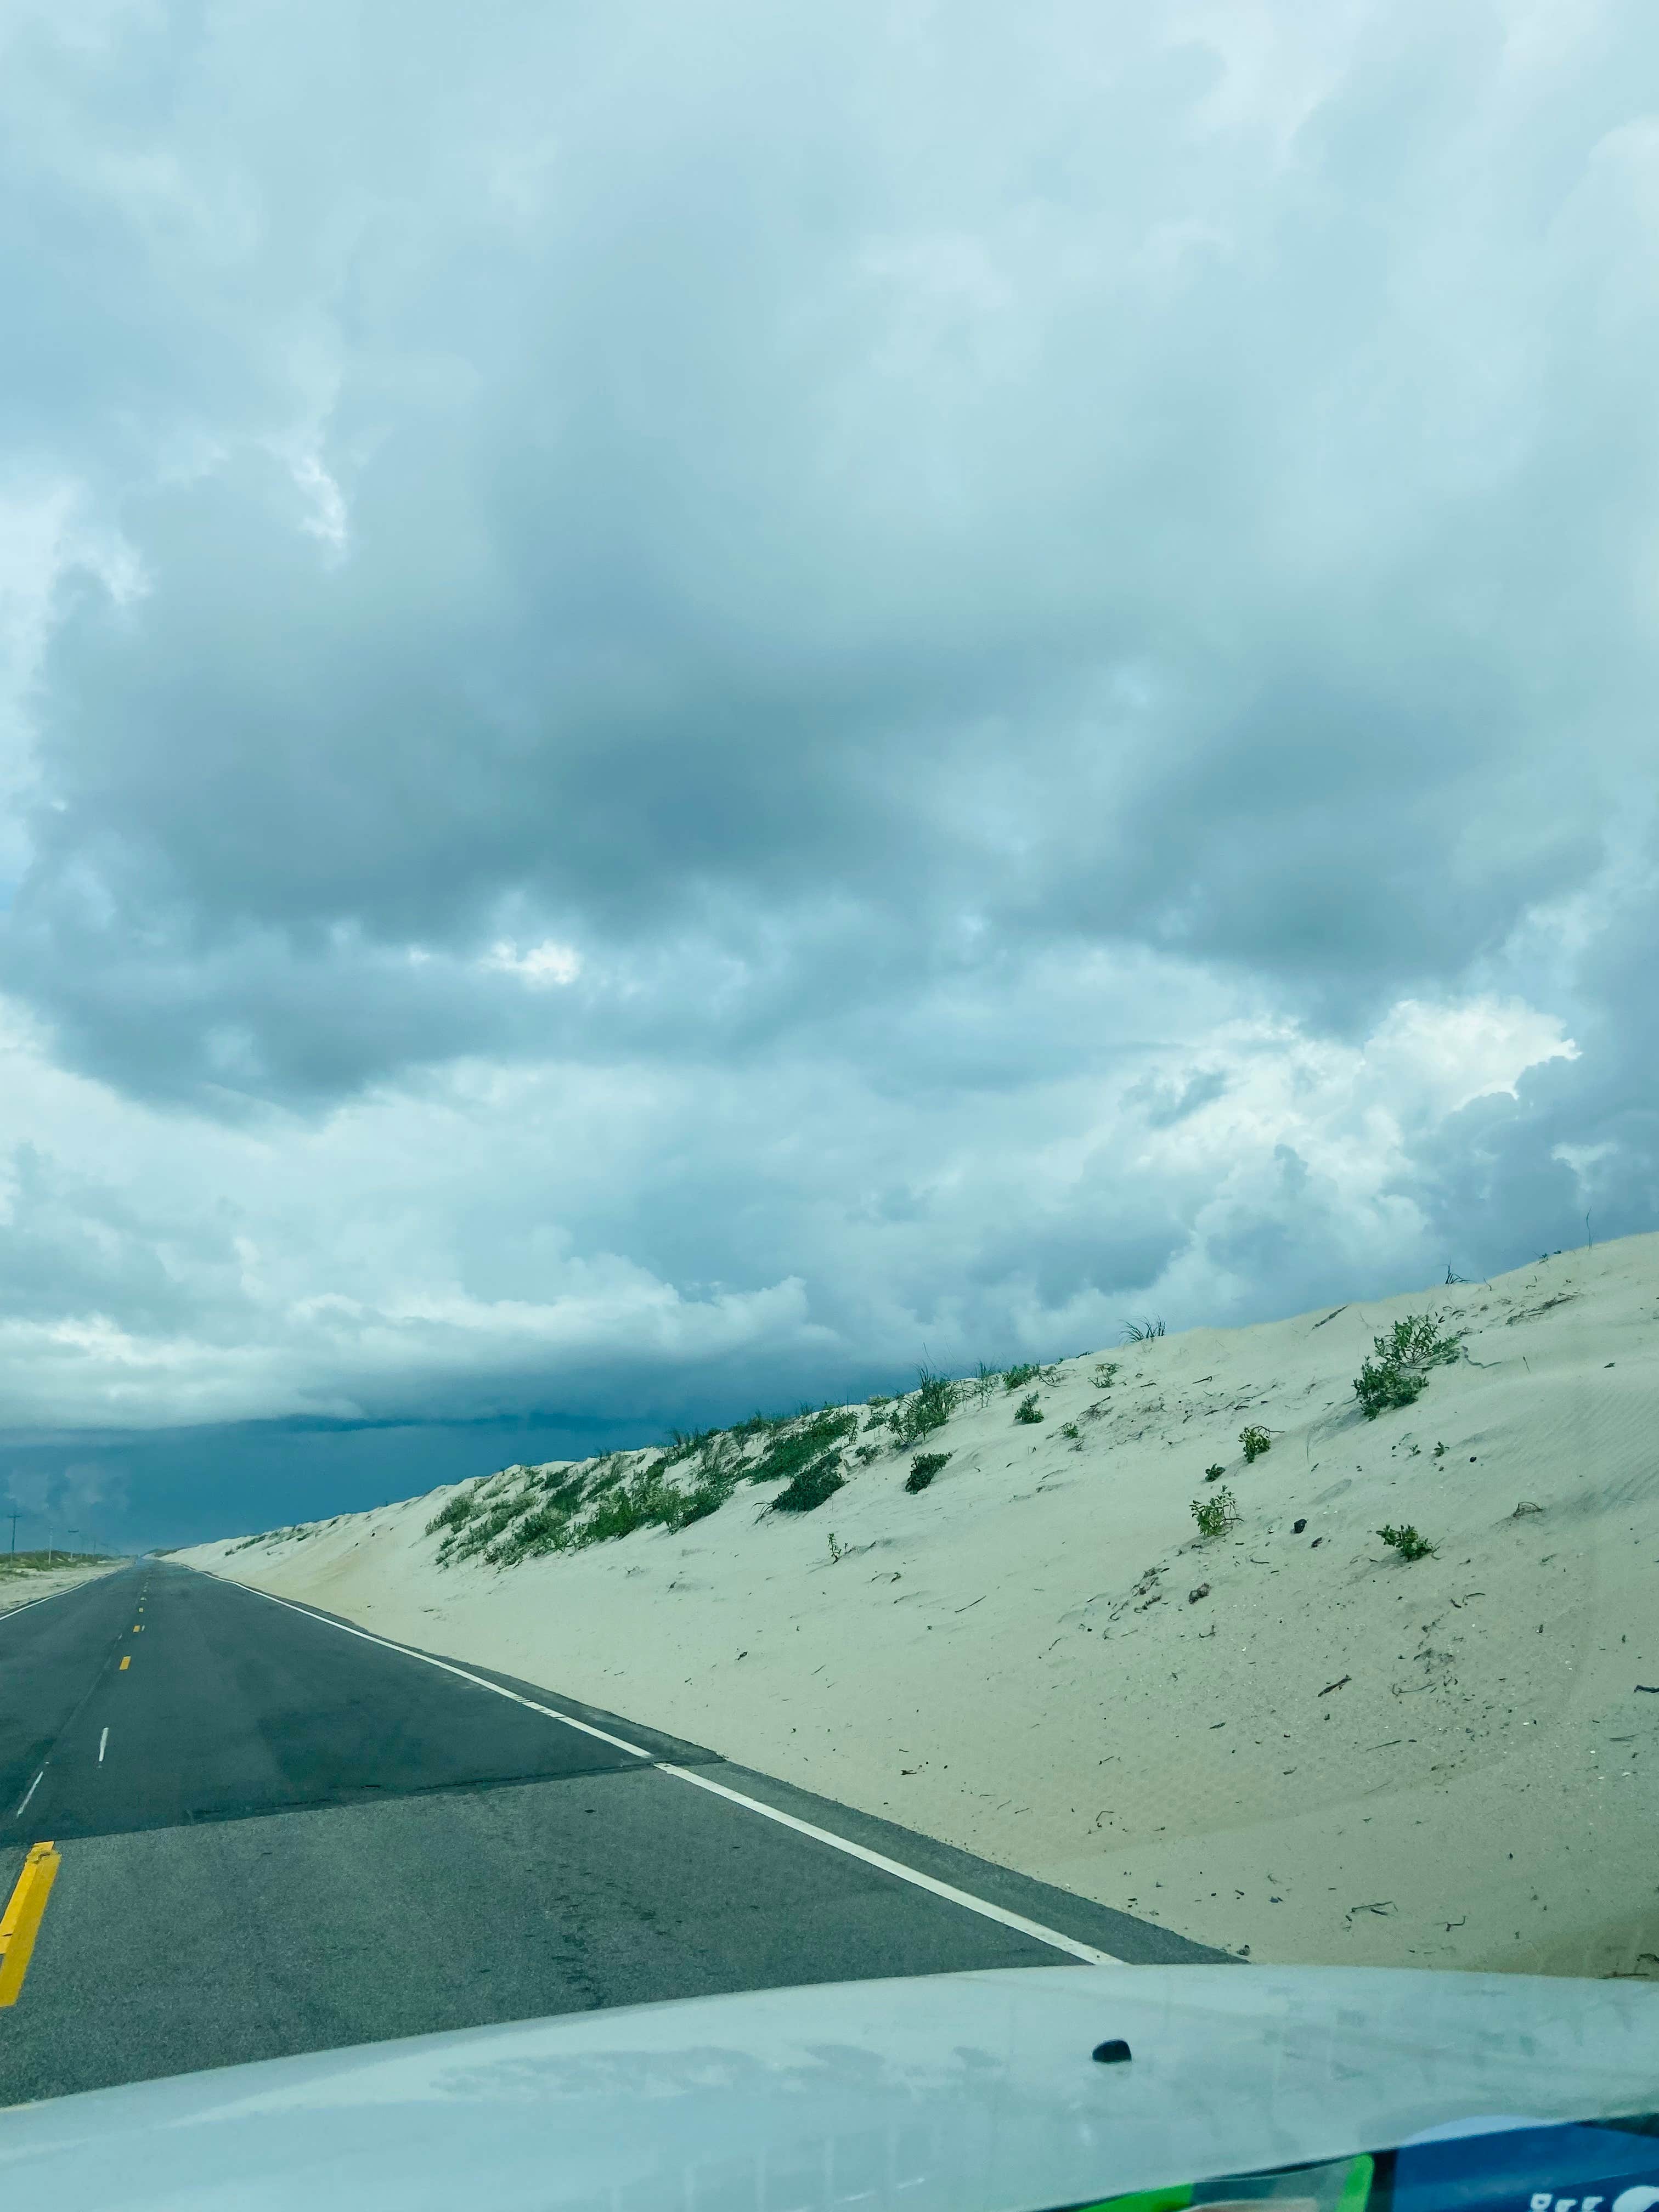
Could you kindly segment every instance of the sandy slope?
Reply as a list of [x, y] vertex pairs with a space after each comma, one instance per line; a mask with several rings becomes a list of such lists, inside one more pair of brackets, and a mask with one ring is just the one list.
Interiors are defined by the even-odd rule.
[[[1012, 1397], [959, 1413], [930, 1444], [954, 1456], [925, 1494], [902, 1491], [907, 1456], [889, 1453], [817, 1510], [796, 1519], [762, 1512], [766, 1492], [744, 1486], [718, 1514], [675, 1535], [657, 1530], [499, 1572], [477, 1564], [437, 1570], [424, 1523], [451, 1492], [328, 1524], [301, 1542], [179, 1555], [349, 1614], [398, 1638], [497, 1665], [1049, 1880], [1262, 1959], [1659, 1975], [1659, 1698], [1635, 1686], [1659, 1682], [1659, 1236], [1553, 1258], [1498, 1279], [1232, 1331], [1202, 1330], [1108, 1353], [1119, 1372], [1103, 1390], [1091, 1357], [1067, 1362], [1042, 1393], [1042, 1425], [1015, 1426]], [[1364, 1421], [1351, 1385], [1372, 1337], [1398, 1316], [1431, 1309], [1468, 1332], [1463, 1364], [1437, 1370], [1417, 1406]], [[1229, 1536], [1200, 1542], [1188, 1507], [1218, 1459], [1243, 1515]], [[1438, 1556], [1405, 1565], [1371, 1532], [1407, 1519], [1439, 1543]], [[1237, 1441], [1247, 1419], [1271, 1429], [1272, 1450], [1247, 1468]]]
[[108, 1573], [126, 1564], [125, 1560], [112, 1560], [89, 1566], [20, 1571], [8, 1571], [0, 1559], [0, 1615], [41, 1598]]

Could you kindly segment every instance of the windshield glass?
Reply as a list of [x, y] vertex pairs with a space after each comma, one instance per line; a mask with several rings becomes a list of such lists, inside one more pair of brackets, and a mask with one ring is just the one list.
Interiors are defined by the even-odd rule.
[[[1008, 1972], [1192, 1971], [1213, 2044], [1279, 2033], [1262, 1971], [1294, 1970], [1364, 2079], [1404, 2079], [1381, 1972], [1508, 1978], [1516, 2005], [1608, 1999], [1603, 2092], [1540, 2054], [1486, 2112], [1565, 2126], [1659, 2105], [1659, 1136], [1656, 1133], [1654, 165], [1659, 25], [1637, 1], [1496, 0], [1486, 9], [861, 0], [814, 11], [708, 0], [563, 7], [15, 0], [0, 37], [8, 366], [0, 412], [0, 2128], [26, 2102], [410, 2038], [814, 1988]], [[1407, 2098], [1324, 2138], [1170, 2146], [1169, 2186], [1291, 2166], [1297, 2208], [1363, 2212], [1352, 2163], [1454, 2118], [1438, 2043]], [[1085, 2100], [1151, 2079], [1140, 2055], [1088, 2060]], [[1592, 2212], [1577, 2136], [1550, 2189]], [[1373, 2184], [1419, 2212], [1406, 2154]], [[1104, 2148], [1091, 2199], [1128, 2191]], [[1084, 2052], [1136, 2036], [1103, 2014]]]

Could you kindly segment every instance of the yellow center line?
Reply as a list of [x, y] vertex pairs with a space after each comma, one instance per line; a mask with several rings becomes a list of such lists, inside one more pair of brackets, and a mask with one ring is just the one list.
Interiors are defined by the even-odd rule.
[[130, 1668], [131, 1662], [131, 1655], [122, 1656], [119, 1665], [119, 1671], [125, 1671]]
[[42, 1841], [31, 1847], [0, 1922], [0, 2008], [14, 2004], [20, 1995], [44, 1911], [62, 1859], [52, 1841]]

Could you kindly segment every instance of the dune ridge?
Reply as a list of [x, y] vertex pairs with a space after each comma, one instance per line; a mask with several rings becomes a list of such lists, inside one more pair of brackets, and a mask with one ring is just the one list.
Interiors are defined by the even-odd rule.
[[[737, 1440], [522, 1469], [304, 1528], [178, 1553], [183, 1562], [327, 1607], [394, 1638], [515, 1674], [1255, 1960], [1659, 1977], [1659, 1235], [1559, 1255], [1485, 1282], [1364, 1300], [1243, 1328], [1191, 1330], [1055, 1363], [1013, 1389], [969, 1389], [936, 1430], [895, 1434], [891, 1405], [841, 1409], [844, 1432], [808, 1462], [842, 1486], [798, 1513], [772, 1510], [782, 1480], [745, 1477], [769, 1444], [752, 1427]], [[496, 1506], [495, 1559], [513, 1554], [514, 1528], [602, 1478], [638, 1496], [702, 1490], [699, 1518], [496, 1565], [457, 1554], [466, 1522]], [[1374, 1340], [1408, 1318], [1432, 1316], [1452, 1349], [1418, 1397], [1367, 1419], [1353, 1391]], [[1408, 1562], [1376, 1533], [1411, 1524], [1436, 1548]], [[1209, 1538], [1192, 1509], [1229, 1492], [1235, 1518]], [[917, 1452], [949, 1454], [923, 1488], [904, 1485]], [[1241, 1436], [1264, 1430], [1268, 1447], [1247, 1457]]]

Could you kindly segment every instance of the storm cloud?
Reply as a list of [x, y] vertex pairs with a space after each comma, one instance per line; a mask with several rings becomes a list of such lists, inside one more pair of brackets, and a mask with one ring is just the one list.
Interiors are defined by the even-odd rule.
[[[731, 0], [557, 9], [57, 0], [12, 7], [0, 36], [0, 268], [9, 332], [0, 418], [0, 873], [5, 876], [0, 1419], [19, 1450], [93, 1465], [87, 1437], [261, 1422], [659, 1424], [886, 1379], [912, 1361], [1058, 1352], [1111, 1340], [1126, 1310], [1222, 1322], [1502, 1266], [1580, 1235], [1651, 1227], [1659, 1206], [1653, 701], [1659, 590], [1659, 29], [1642, 6], [1547, 0], [1472, 8], [860, 4], [811, 15]], [[225, 1453], [219, 1513], [269, 1516], [270, 1464]]]

